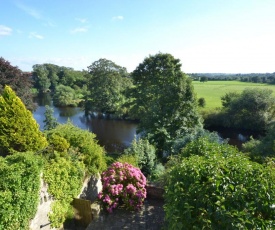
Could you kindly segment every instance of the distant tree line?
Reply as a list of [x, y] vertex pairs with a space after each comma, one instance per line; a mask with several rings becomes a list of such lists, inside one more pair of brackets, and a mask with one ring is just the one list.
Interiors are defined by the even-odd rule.
[[240, 74], [236, 74], [216, 73], [191, 73], [187, 74], [194, 80], [197, 81], [206, 82], [207, 80], [212, 81], [238, 81], [247, 82], [258, 83], [275, 84], [275, 72], [273, 73], [256, 73]]

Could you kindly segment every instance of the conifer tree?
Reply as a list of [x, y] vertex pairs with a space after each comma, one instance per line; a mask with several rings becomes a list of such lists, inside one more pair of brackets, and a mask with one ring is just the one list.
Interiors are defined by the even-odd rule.
[[0, 155], [4, 156], [10, 154], [14, 153], [16, 151], [20, 152], [41, 150], [47, 146], [47, 141], [43, 134], [39, 129], [39, 125], [38, 125], [33, 117], [31, 111], [27, 110], [20, 98], [16, 96], [15, 92], [9, 86], [5, 86], [2, 96], [0, 96]]
[[44, 114], [45, 116], [45, 120], [43, 121], [44, 123], [44, 130], [50, 130], [55, 128], [58, 124], [57, 120], [54, 116], [53, 114], [54, 110], [50, 107], [47, 105], [45, 106], [46, 110]]

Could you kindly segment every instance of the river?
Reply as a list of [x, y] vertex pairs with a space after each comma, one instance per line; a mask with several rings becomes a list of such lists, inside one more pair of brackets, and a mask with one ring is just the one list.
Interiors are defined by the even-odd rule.
[[[113, 120], [100, 118], [96, 118], [86, 117], [81, 109], [77, 107], [69, 107], [59, 108], [52, 105], [52, 101], [50, 95], [45, 95], [35, 99], [38, 106], [37, 110], [33, 112], [33, 116], [40, 126], [40, 129], [43, 130], [44, 124], [43, 122], [45, 118], [44, 114], [45, 112], [45, 106], [47, 105], [51, 106], [54, 110], [54, 116], [58, 122], [62, 124], [67, 123], [68, 119], [76, 126], [82, 129], [88, 130], [96, 134], [98, 140], [100, 145], [104, 146], [107, 152], [119, 152], [130, 145], [136, 134], [137, 123], [129, 121], [121, 120]], [[209, 131], [217, 131], [221, 137], [229, 140], [229, 144], [236, 146], [240, 148], [242, 143], [249, 139], [251, 133], [229, 129], [219, 129], [212, 129]]]
[[94, 118], [86, 117], [81, 109], [77, 107], [69, 107], [59, 108], [52, 105], [51, 97], [48, 94], [43, 97], [35, 99], [39, 107], [33, 112], [33, 116], [39, 125], [41, 130], [43, 130], [45, 117], [44, 115], [45, 111], [45, 106], [48, 105], [54, 109], [54, 116], [58, 122], [62, 124], [67, 123], [68, 119], [76, 126], [82, 129], [88, 130], [95, 133], [100, 145], [104, 146], [107, 152], [113, 152], [120, 151], [129, 146], [135, 137], [136, 133], [137, 124], [134, 122], [122, 120], [114, 120], [98, 118]]

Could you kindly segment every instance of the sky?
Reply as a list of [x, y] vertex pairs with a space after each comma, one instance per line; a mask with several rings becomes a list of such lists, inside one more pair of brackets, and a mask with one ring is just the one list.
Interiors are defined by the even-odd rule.
[[121, 66], [126, 67], [129, 72], [133, 71], [145, 58], [158, 53], [169, 53], [181, 61], [183, 71], [187, 73], [275, 73], [275, 0], [0, 0], [0, 56], [24, 71], [31, 71], [34, 64], [50, 63], [62, 66], [71, 67], [77, 70], [86, 70], [89, 65], [101, 58], [106, 58]]

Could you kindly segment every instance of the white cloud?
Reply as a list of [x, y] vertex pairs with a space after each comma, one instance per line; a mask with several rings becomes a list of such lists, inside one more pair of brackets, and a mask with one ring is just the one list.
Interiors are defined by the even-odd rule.
[[88, 27], [78, 27], [76, 28], [71, 30], [70, 33], [74, 34], [77, 33], [84, 33], [88, 31]]
[[2, 25], [0, 25], [0, 36], [4, 36], [11, 35], [12, 31], [12, 29], [6, 26]]
[[35, 9], [28, 6], [24, 5], [20, 3], [17, 3], [16, 6], [20, 9], [24, 11], [24, 12], [37, 19], [41, 19], [42, 17], [40, 13]]
[[123, 20], [125, 18], [122, 16], [115, 16], [111, 19], [115, 21], [119, 20]]
[[41, 40], [45, 38], [43, 36], [38, 34], [35, 32], [31, 32], [29, 36], [29, 38], [33, 38], [40, 39]]
[[85, 18], [75, 18], [75, 20], [80, 22], [83, 23], [87, 23], [89, 21]]

